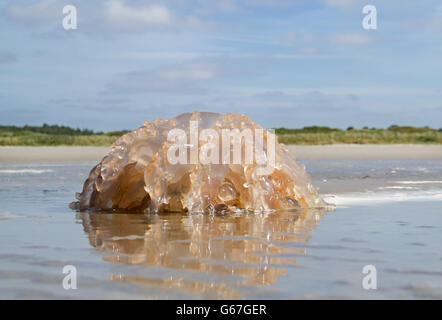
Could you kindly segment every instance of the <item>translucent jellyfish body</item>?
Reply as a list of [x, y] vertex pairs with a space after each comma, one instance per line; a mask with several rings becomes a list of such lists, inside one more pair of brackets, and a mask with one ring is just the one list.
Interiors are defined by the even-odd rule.
[[312, 184], [304, 166], [296, 162], [295, 158], [283, 145], [277, 142], [277, 137], [271, 132], [264, 129], [245, 115], [237, 114], [222, 114], [206, 112], [194, 112], [180, 115], [170, 120], [157, 119], [121, 137], [112, 145], [108, 154], [93, 168], [84, 184], [83, 191], [77, 194], [77, 201], [71, 206], [79, 210], [136, 212], [145, 211], [233, 211], [240, 210], [263, 211], [297, 208], [317, 208], [326, 206]]

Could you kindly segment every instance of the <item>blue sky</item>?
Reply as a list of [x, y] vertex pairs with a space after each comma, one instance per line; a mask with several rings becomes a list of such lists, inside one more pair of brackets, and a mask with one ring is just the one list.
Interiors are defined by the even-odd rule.
[[[88, 1], [84, 0], [55, 0], [21, 1], [1, 1], [0, 8], [0, 124], [61, 124], [97, 130], [133, 129], [156, 118], [168, 118], [192, 110], [244, 113], [265, 127], [301, 127], [310, 125], [386, 127], [391, 124], [442, 127], [442, 3], [438, 1], [280, 0], [226, 0], [222, 1], [192, 0], [153, 1], [121, 0]], [[62, 7], [70, 3], [77, 8], [78, 27], [75, 31], [62, 28]], [[377, 30], [362, 29], [363, 8], [367, 3], [377, 7]]]

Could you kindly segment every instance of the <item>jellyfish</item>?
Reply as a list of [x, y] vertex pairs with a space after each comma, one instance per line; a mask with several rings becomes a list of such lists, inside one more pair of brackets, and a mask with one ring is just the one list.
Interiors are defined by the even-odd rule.
[[77, 201], [71, 203], [71, 208], [83, 211], [140, 212], [173, 212], [177, 211], [200, 212], [224, 212], [247, 211], [262, 212], [282, 209], [321, 208], [327, 206], [311, 182], [304, 165], [298, 163], [293, 155], [283, 144], [279, 143], [275, 134], [257, 124], [245, 115], [229, 113], [225, 114], [196, 111], [192, 113], [184, 113], [172, 119], [156, 119], [120, 137], [110, 148], [109, 152], [90, 172], [84, 184], [82, 192], [76, 194]]

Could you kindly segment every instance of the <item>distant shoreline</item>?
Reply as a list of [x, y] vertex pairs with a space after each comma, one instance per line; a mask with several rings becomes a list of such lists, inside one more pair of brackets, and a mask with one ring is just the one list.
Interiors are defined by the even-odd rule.
[[[317, 159], [433, 159], [442, 158], [442, 145], [414, 144], [366, 144], [362, 145], [356, 144], [334, 144], [332, 145], [289, 145], [288, 147], [298, 159], [304, 160]], [[90, 161], [99, 162], [108, 152], [111, 147], [75, 146], [40, 146], [36, 147], [26, 146], [0, 146], [0, 162], [69, 162]]]

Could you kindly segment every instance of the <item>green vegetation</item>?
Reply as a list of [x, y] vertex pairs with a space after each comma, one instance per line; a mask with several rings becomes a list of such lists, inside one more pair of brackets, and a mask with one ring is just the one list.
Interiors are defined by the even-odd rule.
[[[427, 127], [421, 127], [401, 126], [393, 125], [386, 129], [370, 128], [366, 127], [359, 129], [353, 127], [349, 127], [345, 130], [320, 126], [311, 126], [298, 129], [277, 128], [275, 131], [280, 142], [287, 144], [314, 145], [346, 143], [359, 144], [392, 144], [396, 143], [401, 144], [442, 144], [442, 129], [434, 129]], [[48, 146], [65, 145], [88, 146], [106, 146], [110, 145], [117, 139], [124, 134], [128, 132], [127, 130], [106, 132], [95, 132], [91, 130], [83, 129], [74, 129], [70, 127], [44, 124], [43, 126], [26, 126], [22, 127], [12, 126], [0, 126], [0, 146]]]
[[353, 127], [349, 127], [345, 130], [333, 128], [312, 126], [301, 129], [290, 129], [282, 128], [274, 129], [280, 142], [287, 144], [314, 145], [335, 144], [442, 144], [442, 129], [434, 129], [427, 127], [421, 127], [401, 126], [393, 125], [386, 129], [381, 129], [364, 127], [363, 129], [357, 129]]
[[127, 130], [119, 131], [113, 131], [105, 133], [101, 132], [93, 132], [92, 130], [84, 129], [74, 129], [65, 126], [49, 125], [45, 124], [42, 126], [26, 126], [22, 127], [12, 126], [0, 126], [0, 146], [54, 146], [59, 145], [92, 146], [105, 146], [110, 145], [117, 139], [124, 134], [128, 132]]

